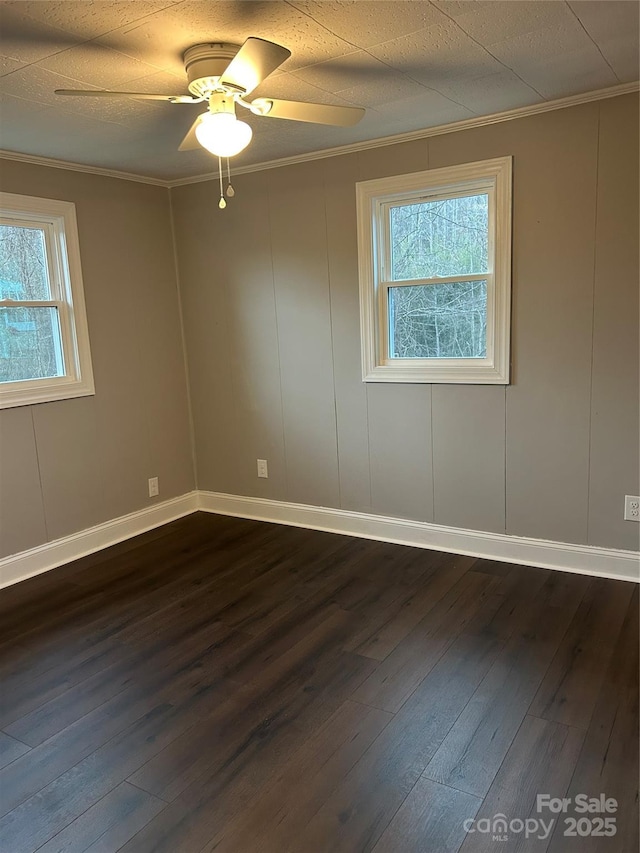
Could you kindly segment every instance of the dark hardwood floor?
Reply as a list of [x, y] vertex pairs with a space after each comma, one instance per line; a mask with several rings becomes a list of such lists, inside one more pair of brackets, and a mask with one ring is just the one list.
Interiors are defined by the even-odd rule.
[[[3, 591], [0, 595], [2, 700], [0, 720], [0, 849], [5, 853], [286, 853], [427, 853], [517, 851], [638, 853], [638, 589], [633, 584], [505, 564], [257, 522], [197, 514]], [[598, 829], [598, 814], [573, 811], [578, 794], [616, 798], [615, 836], [584, 834]], [[537, 794], [571, 799], [567, 813], [536, 812]], [[572, 815], [580, 832], [564, 836]], [[503, 839], [498, 813], [511, 823]]]

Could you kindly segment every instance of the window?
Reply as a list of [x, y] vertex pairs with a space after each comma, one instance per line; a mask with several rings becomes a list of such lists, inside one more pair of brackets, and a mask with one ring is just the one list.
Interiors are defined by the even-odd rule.
[[94, 390], [82, 285], [75, 207], [72, 203], [0, 192], [0, 408], [10, 407], [93, 394]]
[[398, 382], [507, 384], [509, 380], [509, 341], [511, 250], [511, 157], [357, 183], [358, 234], [363, 381]]

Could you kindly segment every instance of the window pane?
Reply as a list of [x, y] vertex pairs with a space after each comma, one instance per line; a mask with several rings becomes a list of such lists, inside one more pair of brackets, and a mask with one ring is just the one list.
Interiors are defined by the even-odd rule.
[[389, 333], [391, 358], [486, 358], [486, 333], [487, 297], [486, 280], [435, 285], [394, 287], [389, 289]]
[[56, 307], [45, 307], [29, 308], [0, 308], [0, 382], [18, 381], [59, 376], [64, 375], [64, 366], [61, 351], [61, 338], [58, 311]]
[[43, 229], [18, 226], [0, 225], [0, 299], [29, 300], [43, 300], [50, 299], [50, 294], [46, 253], [45, 235]]
[[488, 266], [488, 194], [470, 196], [392, 207], [390, 212], [392, 280], [402, 280], [486, 273]]

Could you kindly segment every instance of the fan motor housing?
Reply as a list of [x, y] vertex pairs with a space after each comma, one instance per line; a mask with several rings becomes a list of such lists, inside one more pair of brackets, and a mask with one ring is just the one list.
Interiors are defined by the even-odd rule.
[[229, 43], [208, 43], [191, 46], [184, 54], [184, 62], [188, 80], [188, 90], [197, 97], [208, 97], [213, 91], [221, 91], [220, 80], [225, 70], [240, 48], [240, 45]]

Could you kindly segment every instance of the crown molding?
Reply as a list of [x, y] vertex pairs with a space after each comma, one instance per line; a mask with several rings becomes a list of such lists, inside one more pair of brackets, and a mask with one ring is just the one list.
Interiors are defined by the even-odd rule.
[[[234, 168], [232, 174], [239, 175], [303, 163], [360, 151], [366, 151], [371, 148], [381, 148], [401, 142], [411, 142], [416, 139], [427, 139], [431, 136], [440, 136], [446, 133], [456, 133], [461, 130], [468, 130], [519, 118], [523, 118], [588, 103], [630, 94], [640, 89], [640, 81], [636, 80], [632, 83], [620, 83], [619, 85], [558, 99], [502, 112], [484, 116], [479, 116], [419, 130], [371, 139], [307, 153]], [[218, 172], [210, 172], [207, 174], [167, 181], [169, 187], [178, 187], [209, 181], [218, 180]]]
[[[233, 168], [233, 175], [249, 173], [322, 159], [396, 144], [500, 123], [569, 107], [637, 92], [640, 88], [640, 80], [606, 88], [492, 114], [419, 130], [357, 142], [335, 147]], [[0, 160], [9, 160], [115, 178], [169, 188], [214, 180], [218, 180], [218, 172], [208, 172], [200, 175], [170, 180], [105, 168], [0, 149]]]
[[112, 169], [50, 158], [0, 149], [0, 160], [5, 160], [74, 171], [147, 184], [156, 186], [169, 187], [172, 183], [164, 179], [160, 179]]

